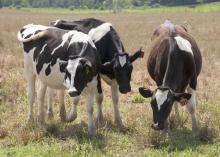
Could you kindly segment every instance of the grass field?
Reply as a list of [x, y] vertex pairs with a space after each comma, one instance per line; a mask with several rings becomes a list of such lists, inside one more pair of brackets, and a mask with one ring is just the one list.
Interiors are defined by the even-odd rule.
[[[2, 9], [0, 12], [0, 118], [0, 157], [28, 156], [77, 156], [132, 156], [148, 156], [152, 157], [177, 156], [185, 157], [192, 156], [216, 157], [220, 156], [220, 69], [220, 21], [218, 17], [220, 16], [220, 11], [216, 10], [207, 12], [188, 11], [177, 11], [179, 10], [158, 13], [152, 12], [144, 12], [133, 14], [129, 13], [111, 14], [74, 14], [76, 12], [60, 13], [59, 10], [51, 12], [23, 10], [14, 10]], [[27, 109], [26, 84], [23, 73], [23, 59], [22, 48], [16, 38], [17, 31], [24, 25], [30, 23], [34, 23], [47, 25], [51, 21], [58, 19], [82, 19], [80, 18], [95, 17], [113, 23], [121, 38], [128, 53], [134, 52], [142, 46], [145, 52], [145, 58], [135, 62], [132, 77], [132, 92], [126, 95], [120, 95], [120, 110], [124, 127], [118, 130], [113, 122], [113, 118], [110, 91], [108, 86], [104, 84], [104, 103], [103, 108], [105, 120], [105, 125], [98, 128], [97, 136], [93, 139], [89, 139], [87, 135], [87, 115], [85, 110], [84, 99], [79, 103], [78, 114], [78, 118], [73, 122], [68, 124], [60, 122], [58, 115], [59, 105], [56, 98], [54, 109], [55, 115], [53, 120], [47, 122], [47, 128], [42, 128], [34, 124], [27, 124]], [[191, 131], [191, 120], [185, 108], [181, 107], [181, 123], [177, 124], [173, 116], [170, 117], [171, 132], [168, 136], [154, 131], [150, 127], [152, 120], [152, 114], [148, 99], [143, 99], [138, 93], [138, 87], [143, 85], [154, 89], [155, 85], [147, 73], [146, 66], [146, 61], [151, 43], [150, 38], [152, 32], [159, 24], [163, 23], [165, 19], [170, 19], [175, 23], [184, 25], [196, 40], [202, 52], [203, 58], [203, 68], [201, 74], [198, 79], [197, 100], [197, 114], [200, 124], [200, 130], [198, 135], [194, 136]], [[70, 109], [71, 101], [68, 95], [65, 96], [66, 108]]]

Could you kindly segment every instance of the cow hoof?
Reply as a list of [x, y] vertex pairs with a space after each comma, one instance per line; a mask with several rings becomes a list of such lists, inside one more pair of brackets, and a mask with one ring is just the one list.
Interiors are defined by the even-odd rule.
[[65, 121], [68, 122], [70, 122], [74, 121], [77, 117], [77, 113], [73, 114], [71, 114], [67, 116], [66, 117]]
[[48, 120], [52, 120], [54, 117], [53, 112], [47, 112], [47, 118]]

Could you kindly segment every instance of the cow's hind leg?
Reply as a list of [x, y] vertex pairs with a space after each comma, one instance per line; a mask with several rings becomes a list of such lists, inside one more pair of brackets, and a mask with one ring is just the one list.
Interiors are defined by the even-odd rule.
[[103, 95], [102, 90], [100, 77], [98, 75], [97, 81], [98, 79], [98, 83], [96, 92], [96, 96], [97, 110], [96, 124], [102, 124], [104, 121], [102, 110]]
[[53, 104], [54, 90], [50, 88], [48, 88], [48, 102], [47, 115], [48, 119], [53, 119], [53, 105], [52, 107]]
[[196, 91], [195, 93], [196, 85], [196, 78], [195, 80], [191, 82], [190, 86], [187, 88], [187, 92], [191, 94], [191, 97], [188, 102], [187, 107], [188, 110], [191, 115], [192, 124], [192, 128], [193, 132], [196, 132], [198, 129], [198, 127], [196, 115]]
[[118, 85], [115, 83], [111, 85], [111, 91], [113, 104], [114, 110], [114, 120], [117, 127], [122, 127], [122, 121], [120, 116], [118, 103], [119, 99], [118, 92]]
[[35, 98], [35, 87], [36, 77], [33, 71], [32, 64], [28, 62], [31, 60], [27, 57], [29, 56], [24, 55], [24, 72], [27, 83], [27, 89], [28, 105], [28, 121], [31, 122], [33, 121], [33, 106]]
[[38, 103], [38, 121], [40, 124], [44, 124], [45, 121], [44, 116], [44, 102], [46, 90], [47, 87], [43, 82], [39, 81], [39, 85], [40, 85], [37, 95]]

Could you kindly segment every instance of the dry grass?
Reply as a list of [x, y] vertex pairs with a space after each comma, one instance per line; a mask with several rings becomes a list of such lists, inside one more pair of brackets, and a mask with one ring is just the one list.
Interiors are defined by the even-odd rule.
[[[69, 153], [74, 156], [100, 156], [104, 155], [111, 156], [146, 156], [153, 155], [164, 156], [193, 155], [195, 156], [204, 155], [204, 150], [208, 152], [208, 156], [214, 155], [219, 153], [220, 128], [220, 75], [220, 29], [219, 31], [220, 21], [216, 18], [220, 16], [220, 12], [200, 13], [192, 12], [160, 13], [132, 14], [85, 14], [81, 15], [71, 14], [58, 14], [34, 13], [26, 11], [0, 10], [0, 21], [2, 21], [0, 27], [0, 144], [3, 151], [0, 151], [0, 156], [30, 156], [30, 154], [41, 156], [69, 156]], [[104, 90], [105, 99], [104, 104], [104, 115], [106, 120], [105, 125], [99, 128], [97, 137], [93, 140], [87, 139], [87, 119], [85, 110], [84, 101], [80, 102], [79, 107], [78, 117], [76, 121], [70, 124], [65, 124], [59, 123], [59, 117], [55, 114], [55, 120], [48, 123], [47, 128], [40, 128], [34, 124], [27, 124], [26, 119], [27, 110], [26, 85], [23, 74], [23, 59], [22, 50], [20, 45], [16, 38], [17, 31], [24, 25], [30, 23], [34, 23], [47, 25], [51, 21], [58, 19], [78, 19], [88, 17], [95, 17], [107, 21], [112, 22], [119, 34], [126, 48], [127, 52], [131, 53], [143, 46], [146, 53], [145, 58], [135, 63], [132, 78], [132, 92], [126, 95], [120, 95], [120, 103], [122, 116], [125, 127], [120, 130], [117, 129], [112, 122], [112, 110], [109, 87], [105, 85]], [[151, 130], [150, 125], [152, 119], [152, 115], [148, 100], [142, 99], [138, 93], [138, 87], [143, 85], [151, 88], [155, 88], [154, 82], [150, 79], [146, 69], [146, 60], [150, 46], [150, 35], [154, 29], [166, 19], [170, 19], [175, 23], [185, 25], [190, 33], [194, 36], [203, 54], [203, 68], [198, 81], [197, 99], [198, 103], [197, 112], [201, 127], [199, 134], [195, 137], [191, 135], [190, 126], [190, 118], [185, 109], [181, 110], [182, 123], [178, 125], [172, 116], [171, 118], [171, 135], [165, 135]], [[66, 103], [67, 109], [70, 109], [71, 100], [66, 95]], [[56, 100], [55, 109], [55, 113], [58, 113], [59, 106]]]

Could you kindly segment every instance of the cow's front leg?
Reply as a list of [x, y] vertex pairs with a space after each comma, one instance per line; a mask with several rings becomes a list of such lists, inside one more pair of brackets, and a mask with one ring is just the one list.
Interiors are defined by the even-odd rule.
[[188, 93], [189, 93], [191, 94], [191, 98], [188, 100], [187, 107], [188, 110], [191, 115], [192, 124], [192, 128], [193, 132], [194, 132], [198, 131], [198, 127], [196, 115], [196, 94], [195, 90], [190, 87], [187, 88]]
[[74, 121], [77, 117], [77, 106], [80, 99], [80, 96], [76, 96], [78, 97], [73, 97], [73, 104], [70, 112], [66, 117], [66, 122], [70, 122]]
[[89, 137], [94, 137], [96, 133], [96, 130], [95, 125], [93, 119], [93, 107], [94, 93], [92, 92], [90, 92], [87, 97], [86, 100], [86, 106], [88, 117], [88, 131]]
[[48, 119], [53, 119], [54, 115], [53, 117], [53, 105], [52, 107], [53, 104], [54, 90], [50, 88], [49, 87], [47, 91], [48, 93], [48, 101], [47, 116]]
[[66, 120], [66, 112], [64, 102], [64, 97], [65, 91], [63, 90], [59, 90], [58, 94], [60, 107], [60, 111], [59, 115], [62, 122], [65, 122]]
[[39, 86], [40, 86], [37, 94], [38, 102], [38, 121], [40, 124], [44, 124], [45, 121], [44, 116], [44, 102], [46, 90], [47, 87], [43, 82], [39, 81]]
[[122, 122], [119, 111], [119, 107], [118, 103], [119, 99], [118, 93], [119, 94], [118, 90], [118, 86], [117, 83], [115, 83], [111, 85], [111, 91], [113, 104], [114, 112], [114, 120], [117, 127], [121, 127], [122, 126]]
[[102, 110], [103, 95], [102, 91], [101, 82], [100, 76], [98, 76], [97, 79], [98, 83], [97, 85], [96, 96], [97, 110], [96, 124], [102, 124], [104, 121]]

